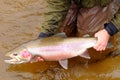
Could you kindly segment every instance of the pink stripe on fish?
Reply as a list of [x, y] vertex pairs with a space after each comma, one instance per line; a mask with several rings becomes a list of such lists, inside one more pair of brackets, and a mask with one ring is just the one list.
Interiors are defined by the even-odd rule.
[[70, 44], [66, 45], [62, 44], [64, 45], [52, 46], [50, 46], [40, 47], [40, 51], [64, 51], [62, 50], [66, 51], [71, 50], [77, 48], [78, 44]]

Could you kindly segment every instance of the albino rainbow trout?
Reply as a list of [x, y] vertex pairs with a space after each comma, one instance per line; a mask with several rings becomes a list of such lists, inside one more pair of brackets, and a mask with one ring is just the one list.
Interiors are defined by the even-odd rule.
[[[62, 32], [61, 34], [50, 37], [45, 38], [41, 38], [27, 42], [8, 52], [8, 53], [5, 55], [10, 57], [13, 58], [9, 60], [5, 60], [6, 63], [15, 64], [19, 64], [23, 63], [30, 62], [35, 55], [36, 57], [36, 55], [41, 57], [46, 61], [59, 61], [60, 65], [65, 69], [69, 68], [68, 67], [68, 63], [67, 59], [70, 58], [74, 57], [79, 56], [89, 59], [90, 59], [90, 57], [86, 50], [91, 47], [93, 47], [96, 43], [97, 39], [95, 38], [85, 38], [75, 37], [69, 38], [65, 37], [65, 36]], [[29, 55], [25, 57], [24, 55]]]

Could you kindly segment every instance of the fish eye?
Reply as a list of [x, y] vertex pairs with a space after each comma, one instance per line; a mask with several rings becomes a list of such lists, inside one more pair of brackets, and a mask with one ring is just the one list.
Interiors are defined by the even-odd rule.
[[16, 56], [19, 54], [15, 53], [12, 55]]

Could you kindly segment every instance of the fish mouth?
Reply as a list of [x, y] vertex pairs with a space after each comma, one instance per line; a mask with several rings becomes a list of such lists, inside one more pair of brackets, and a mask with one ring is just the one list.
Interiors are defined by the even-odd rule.
[[3, 61], [10, 64], [19, 64], [27, 62], [26, 60], [22, 60], [18, 58], [15, 58], [14, 56], [14, 58], [6, 60]]
[[16, 59], [10, 59], [8, 60], [4, 60], [5, 62], [11, 64], [15, 64], [19, 62], [21, 62]]

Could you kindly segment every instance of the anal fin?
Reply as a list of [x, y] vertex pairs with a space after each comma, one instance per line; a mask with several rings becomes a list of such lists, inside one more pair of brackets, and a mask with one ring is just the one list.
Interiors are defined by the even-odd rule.
[[59, 60], [59, 64], [65, 69], [68, 69], [68, 60], [67, 59], [65, 60]]
[[83, 50], [85, 51], [81, 54], [79, 56], [84, 58], [89, 59], [91, 58], [87, 50]]

